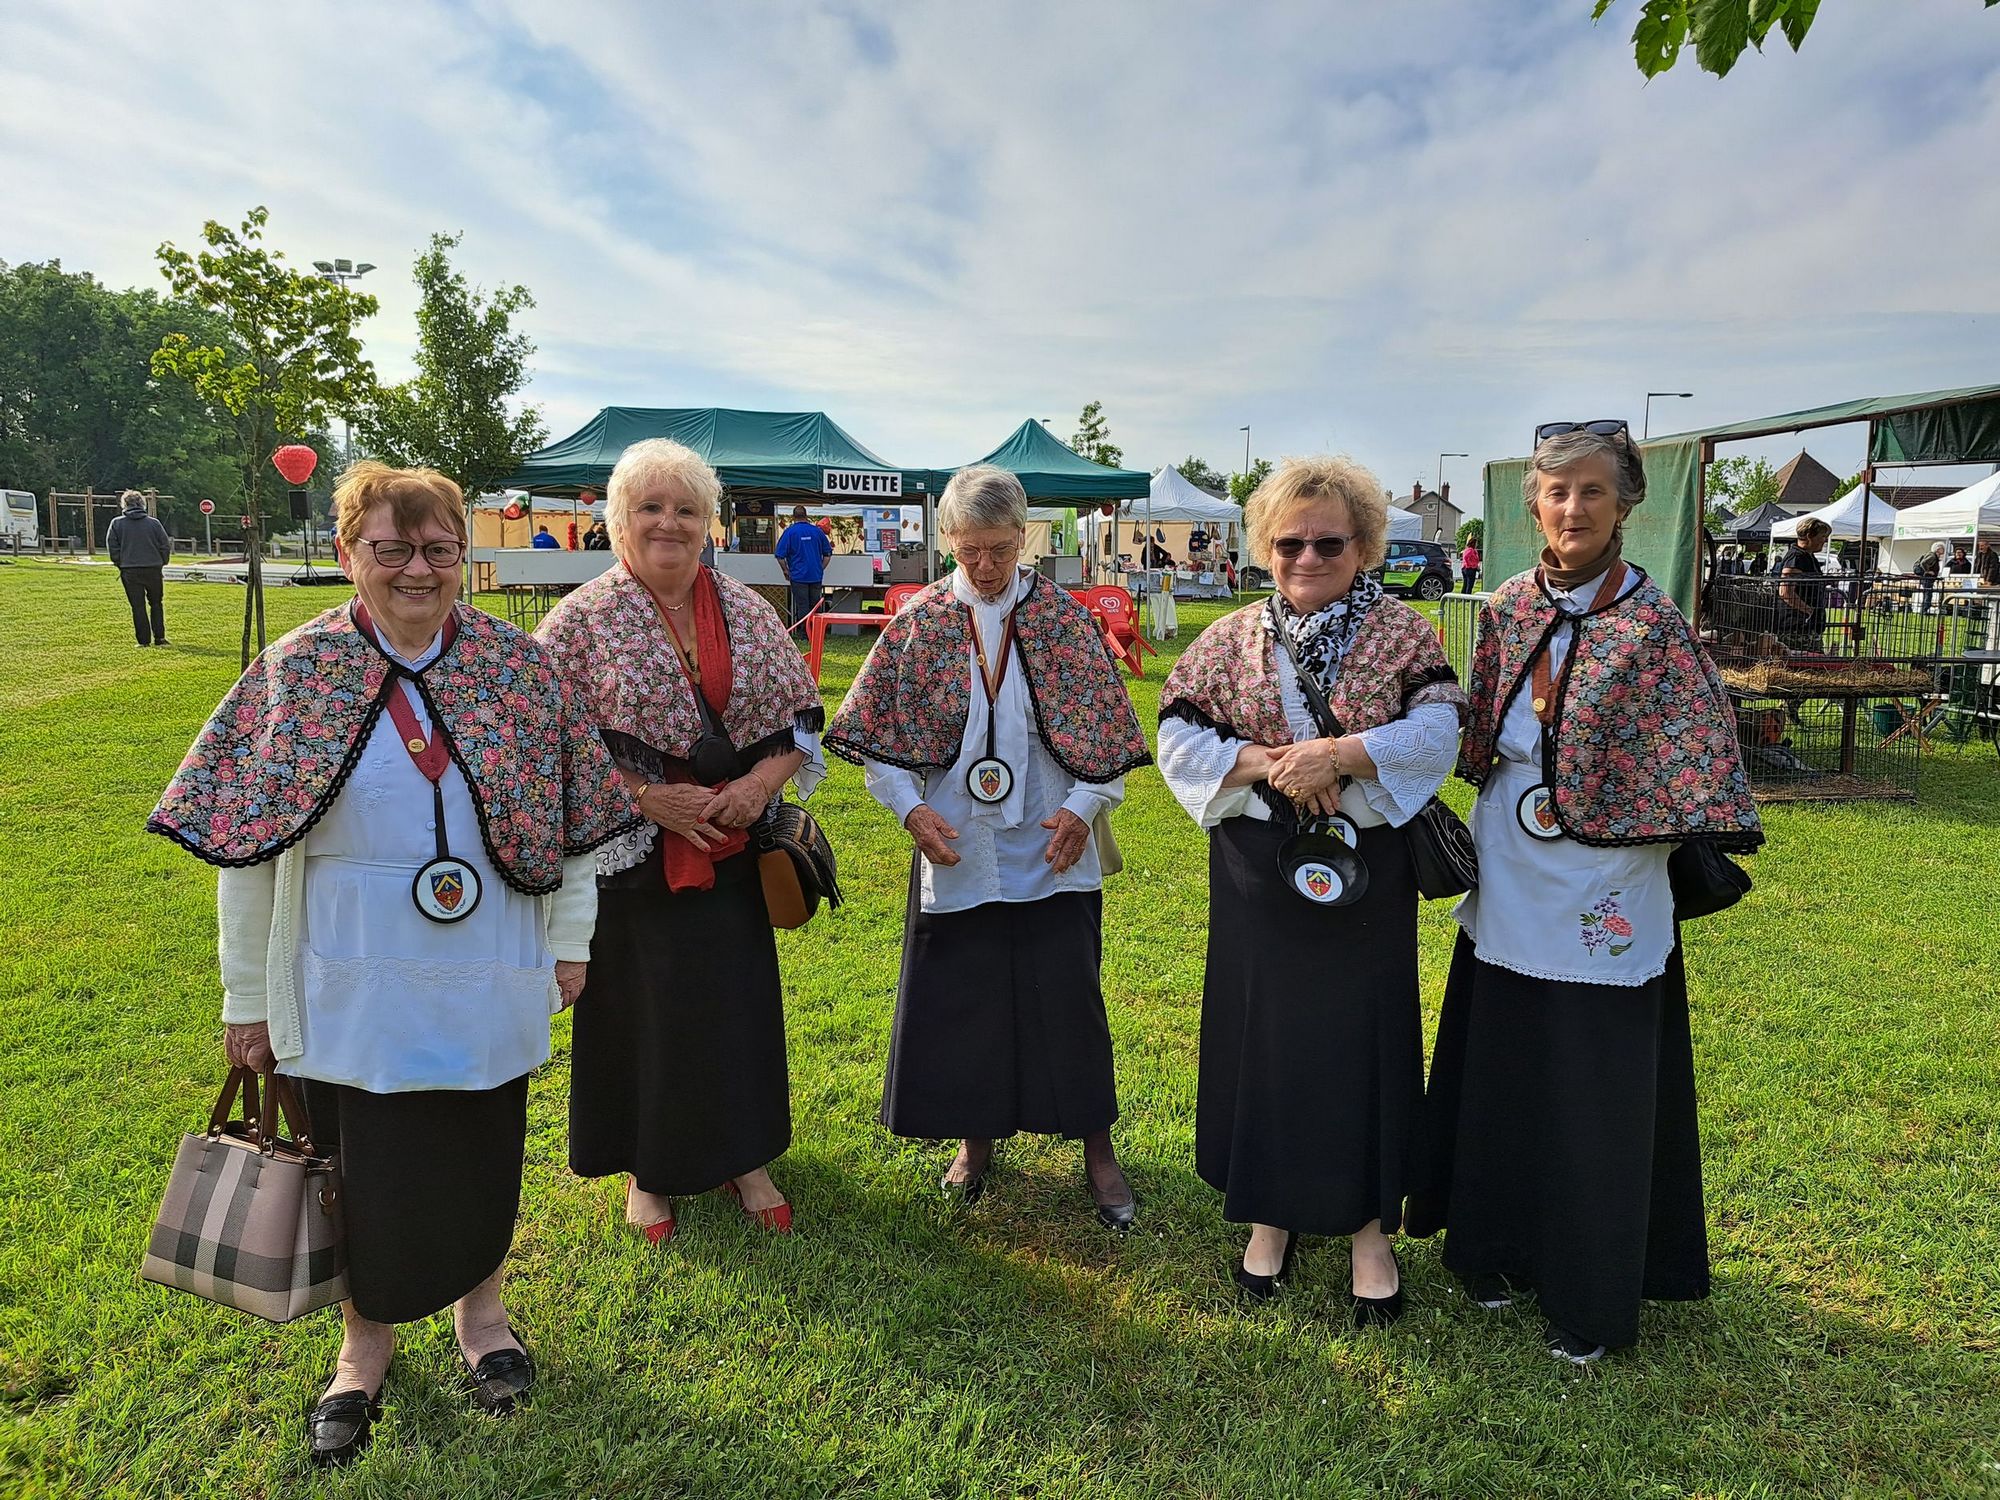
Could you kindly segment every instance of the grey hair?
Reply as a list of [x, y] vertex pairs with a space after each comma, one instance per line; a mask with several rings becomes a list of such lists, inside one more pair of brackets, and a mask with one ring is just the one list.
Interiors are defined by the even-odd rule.
[[944, 489], [937, 509], [937, 528], [944, 535], [961, 535], [977, 530], [1026, 527], [1029, 509], [1024, 487], [1016, 475], [995, 465], [971, 465], [957, 471]]
[[1621, 519], [1646, 498], [1646, 478], [1639, 448], [1626, 433], [1603, 435], [1580, 429], [1545, 439], [1538, 445], [1525, 470], [1522, 483], [1523, 501], [1531, 516], [1534, 512], [1541, 474], [1560, 472], [1587, 458], [1602, 455], [1611, 457], [1617, 478], [1617, 496]]
[[615, 544], [622, 548], [631, 507], [651, 489], [664, 484], [675, 485], [704, 507], [708, 521], [715, 517], [723, 487], [715, 471], [693, 450], [680, 443], [665, 438], [651, 438], [627, 446], [614, 467], [607, 484], [604, 522]]

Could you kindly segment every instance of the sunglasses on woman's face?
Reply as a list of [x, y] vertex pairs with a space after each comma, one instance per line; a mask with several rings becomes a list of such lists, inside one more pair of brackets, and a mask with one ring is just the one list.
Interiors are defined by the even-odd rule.
[[1310, 539], [1295, 537], [1280, 537], [1272, 540], [1271, 549], [1277, 555], [1289, 561], [1298, 559], [1309, 545], [1320, 559], [1331, 560], [1341, 556], [1352, 537], [1334, 534], [1329, 534]]
[[1629, 424], [1621, 419], [1599, 419], [1587, 422], [1556, 421], [1542, 424], [1535, 429], [1535, 440], [1537, 445], [1551, 438], [1580, 431], [1604, 437], [1623, 435], [1629, 439]]

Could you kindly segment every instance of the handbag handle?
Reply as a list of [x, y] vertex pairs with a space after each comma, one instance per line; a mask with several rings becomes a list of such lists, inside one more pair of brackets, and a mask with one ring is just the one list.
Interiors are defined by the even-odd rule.
[[260, 1122], [259, 1148], [266, 1151], [274, 1150], [282, 1135], [282, 1124], [289, 1123], [291, 1130], [290, 1141], [308, 1155], [312, 1155], [313, 1133], [301, 1092], [289, 1077], [273, 1071], [263, 1074], [266, 1113]]
[[257, 1070], [244, 1065], [231, 1065], [209, 1119], [208, 1133], [211, 1138], [219, 1137], [230, 1122], [231, 1112], [240, 1092], [243, 1100], [243, 1114], [246, 1126], [254, 1127], [259, 1118], [260, 1111]]

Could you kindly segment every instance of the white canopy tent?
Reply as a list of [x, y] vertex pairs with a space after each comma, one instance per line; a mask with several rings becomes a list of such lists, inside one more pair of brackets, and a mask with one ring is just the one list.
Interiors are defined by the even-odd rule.
[[1893, 535], [1898, 539], [1935, 540], [1972, 539], [1982, 532], [2000, 531], [2000, 471], [1955, 493], [1896, 513]]
[[[1806, 519], [1817, 519], [1829, 525], [1835, 539], [1859, 539], [1862, 535], [1864, 497], [1861, 488], [1857, 489], [1813, 512], [1774, 519], [1769, 529], [1774, 537], [1790, 538], [1795, 535], [1798, 524]], [[1896, 511], [1878, 495], [1867, 500], [1867, 536], [1874, 539], [1885, 539], [1896, 535]]]

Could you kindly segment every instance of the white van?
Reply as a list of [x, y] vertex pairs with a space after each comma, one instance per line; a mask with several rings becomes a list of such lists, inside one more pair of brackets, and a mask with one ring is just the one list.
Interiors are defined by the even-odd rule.
[[40, 541], [38, 505], [33, 493], [0, 489], [0, 537], [15, 538], [8, 545], [22, 548], [39, 547]]

